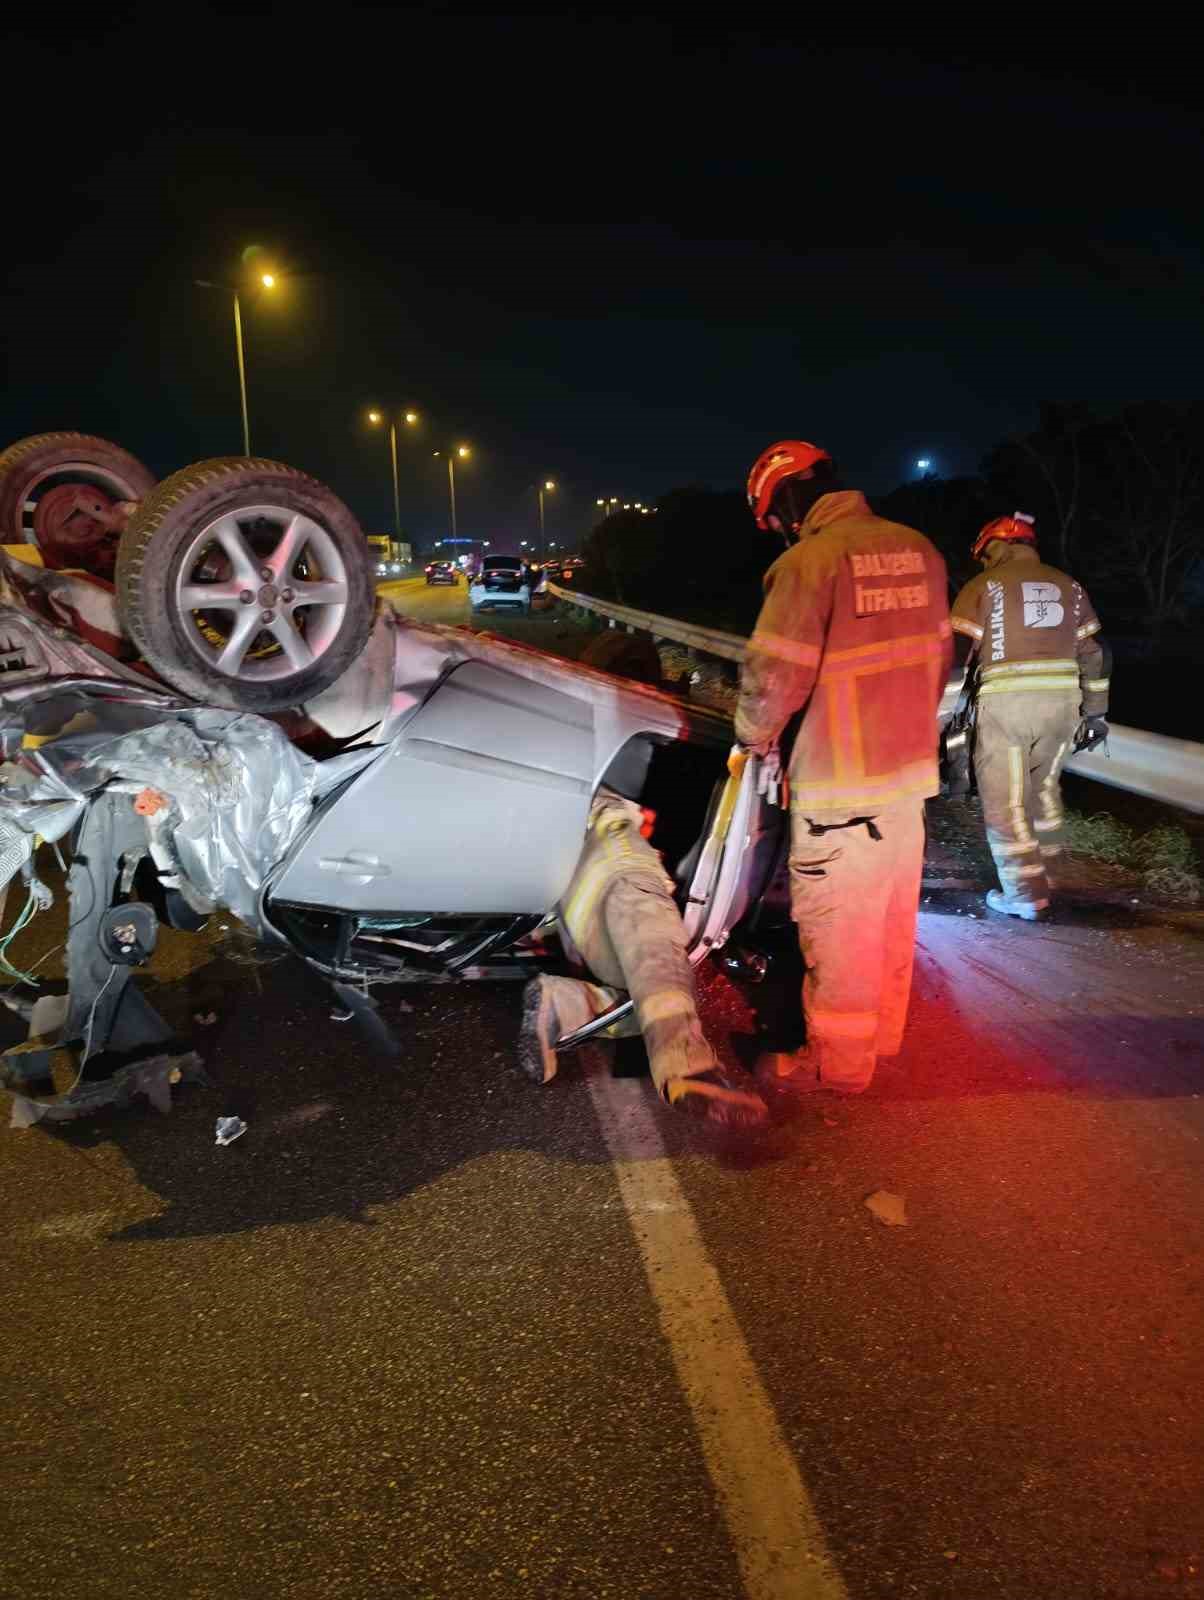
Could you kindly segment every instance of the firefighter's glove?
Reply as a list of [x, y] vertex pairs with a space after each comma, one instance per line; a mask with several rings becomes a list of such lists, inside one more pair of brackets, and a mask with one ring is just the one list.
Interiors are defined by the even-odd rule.
[[779, 749], [775, 745], [762, 758], [757, 777], [757, 793], [771, 805], [782, 806], [784, 802], [782, 769]]
[[750, 756], [751, 752], [737, 742], [732, 746], [728, 757], [727, 766], [730, 777], [737, 781], [741, 779]]
[[1102, 716], [1091, 716], [1084, 719], [1079, 725], [1074, 742], [1074, 753], [1090, 752], [1107, 740], [1109, 732], [1107, 720]]
[[963, 798], [971, 792], [970, 730], [966, 717], [955, 717], [942, 736], [940, 748], [942, 781], [950, 798]]

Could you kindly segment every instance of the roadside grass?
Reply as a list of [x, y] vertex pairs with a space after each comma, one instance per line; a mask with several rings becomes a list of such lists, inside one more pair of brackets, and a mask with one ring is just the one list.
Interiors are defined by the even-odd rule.
[[1192, 840], [1182, 828], [1174, 825], [1161, 825], [1142, 833], [1137, 831], [1115, 816], [1102, 812], [1090, 815], [1070, 810], [1067, 814], [1066, 843], [1072, 852], [1139, 873], [1145, 889], [1156, 898], [1188, 906], [1198, 905], [1204, 897], [1204, 883], [1196, 870], [1196, 859]]

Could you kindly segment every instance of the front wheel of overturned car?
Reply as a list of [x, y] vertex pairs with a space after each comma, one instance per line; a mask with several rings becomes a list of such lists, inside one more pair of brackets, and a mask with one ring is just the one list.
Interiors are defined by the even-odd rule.
[[170, 476], [144, 499], [122, 535], [117, 564], [117, 591], [126, 626], [150, 666], [174, 688], [194, 699], [238, 710], [269, 714], [297, 707], [329, 687], [360, 653], [371, 630], [374, 598], [367, 543], [352, 513], [328, 488], [298, 470], [270, 460], [238, 457], [201, 461]]

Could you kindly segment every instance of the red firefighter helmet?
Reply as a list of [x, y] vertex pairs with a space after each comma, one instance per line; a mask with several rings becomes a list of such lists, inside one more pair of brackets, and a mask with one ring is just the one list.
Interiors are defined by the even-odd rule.
[[748, 503], [761, 530], [768, 528], [766, 518], [775, 492], [780, 484], [791, 477], [805, 473], [820, 461], [831, 461], [831, 456], [827, 451], [807, 441], [785, 440], [774, 444], [762, 453], [750, 472], [747, 485]]
[[984, 526], [978, 535], [972, 550], [972, 559], [980, 559], [988, 544], [995, 540], [1036, 544], [1035, 519], [1031, 515], [1018, 511], [1011, 515], [995, 519]]

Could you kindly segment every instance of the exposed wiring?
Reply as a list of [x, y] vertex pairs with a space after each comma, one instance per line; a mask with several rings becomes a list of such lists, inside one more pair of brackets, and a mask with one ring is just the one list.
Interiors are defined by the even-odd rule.
[[32, 883], [25, 904], [6, 935], [0, 938], [0, 973], [37, 988], [38, 981], [32, 974], [15, 967], [9, 962], [7, 953], [11, 943], [31, 924], [39, 909], [39, 900]]
[[117, 965], [112, 965], [108, 976], [95, 997], [90, 1010], [86, 1031], [84, 1047], [81, 1056], [79, 1068], [75, 1079], [63, 1098], [71, 1095], [80, 1084], [90, 1054], [93, 1028], [96, 1012], [100, 1002], [118, 970]]

